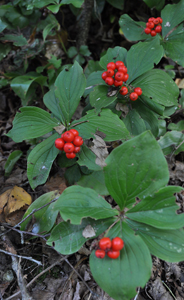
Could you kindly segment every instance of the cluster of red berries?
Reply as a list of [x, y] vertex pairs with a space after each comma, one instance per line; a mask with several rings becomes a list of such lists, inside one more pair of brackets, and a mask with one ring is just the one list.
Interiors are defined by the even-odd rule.
[[[134, 87], [134, 92], [130, 93], [129, 96], [130, 100], [135, 101], [138, 99], [138, 95], [139, 97], [142, 93], [142, 89], [140, 87], [136, 87], [135, 89]], [[128, 93], [128, 88], [126, 86], [122, 86], [124, 87], [121, 87], [120, 91], [119, 91], [121, 95], [127, 95]]]
[[107, 256], [113, 259], [117, 259], [118, 258], [120, 254], [120, 250], [124, 247], [124, 242], [120, 237], [116, 237], [111, 240], [109, 237], [103, 237], [99, 242], [99, 248], [101, 249], [96, 250], [95, 253], [96, 257], [99, 258], [103, 259], [107, 253]]
[[152, 17], [150, 18], [149, 18], [147, 23], [146, 24], [146, 29], [145, 27], [144, 32], [147, 34], [151, 34], [151, 36], [156, 36], [156, 34], [161, 32], [162, 30], [162, 26], [159, 24], [162, 24], [163, 21], [161, 17], [157, 17], [157, 18]]
[[[127, 69], [123, 62], [122, 61], [121, 61], [114, 62], [109, 62], [107, 65], [107, 71], [103, 72], [102, 74], [102, 78], [106, 83], [107, 84], [111, 86], [113, 85], [116, 87], [120, 86], [125, 82], [128, 80], [129, 76], [127, 73]], [[114, 75], [114, 79], [113, 77]]]
[[80, 146], [83, 144], [83, 140], [82, 137], [79, 136], [79, 132], [78, 131], [74, 129], [70, 129], [69, 131], [64, 132], [61, 136], [61, 138], [57, 138], [55, 141], [55, 147], [60, 150], [64, 150], [68, 159], [72, 159], [76, 157], [76, 152], [77, 154], [80, 150]]

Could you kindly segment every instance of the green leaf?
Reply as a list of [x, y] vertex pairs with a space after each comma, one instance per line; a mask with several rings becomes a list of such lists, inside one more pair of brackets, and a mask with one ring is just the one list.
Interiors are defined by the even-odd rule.
[[169, 130], [182, 131], [184, 130], [184, 121], [182, 120], [180, 120], [177, 124], [173, 123], [169, 123], [168, 128]]
[[82, 45], [79, 50], [79, 53], [84, 56], [90, 56], [91, 52], [89, 51], [88, 46], [84, 45]]
[[133, 41], [144, 40], [148, 38], [149, 37], [145, 34], [144, 30], [146, 27], [146, 23], [144, 22], [138, 22], [133, 20], [129, 15], [125, 14], [122, 14], [119, 20], [119, 24], [122, 31], [126, 39]]
[[19, 47], [23, 46], [28, 45], [28, 43], [26, 39], [23, 35], [15, 35], [11, 34], [8, 34], [4, 35], [4, 36], [0, 38], [0, 40], [6, 40], [4, 41], [9, 40], [7, 41], [13, 42], [14, 45]]
[[44, 28], [43, 33], [43, 38], [44, 42], [47, 36], [48, 34], [49, 36], [49, 34], [53, 28], [57, 26], [57, 22], [56, 24], [50, 23], [52, 24], [49, 24]]
[[62, 111], [62, 107], [59, 100], [55, 95], [54, 91], [54, 87], [51, 87], [50, 91], [45, 94], [43, 98], [43, 101], [46, 106], [64, 125], [65, 121], [65, 118]]
[[163, 71], [158, 69], [154, 69], [149, 71], [142, 75], [132, 82], [132, 85], [141, 87], [142, 91], [143, 91], [143, 95], [150, 98], [155, 102], [162, 105], [167, 106], [177, 105], [177, 99], [179, 95], [179, 91], [178, 87], [168, 74], [167, 74]]
[[161, 119], [158, 119], [159, 129], [158, 137], [159, 137], [163, 136], [166, 132], [166, 121]]
[[[134, 80], [139, 76], [143, 74], [148, 71], [154, 67], [154, 64], [158, 64], [161, 59], [163, 56], [163, 48], [160, 44], [160, 42], [159, 38], [154, 37], [156, 38], [153, 39], [149, 42], [140, 42], [137, 44], [132, 46], [128, 52], [127, 55], [127, 65], [129, 77], [127, 83], [131, 83]], [[134, 82], [131, 84], [134, 85]], [[162, 87], [163, 89], [163, 85], [162, 83]], [[148, 72], [147, 75], [145, 76], [148, 76]], [[159, 81], [160, 77], [158, 80]]]
[[118, 46], [114, 48], [110, 48], [106, 51], [108, 52], [103, 56], [102, 56], [100, 60], [100, 64], [105, 70], [107, 65], [110, 62], [115, 62], [120, 60], [121, 61], [125, 62], [127, 53], [127, 50], [124, 48]]
[[95, 190], [98, 194], [103, 195], [109, 195], [109, 193], [106, 187], [105, 182], [104, 174], [103, 170], [99, 170], [101, 171], [95, 171], [88, 175], [83, 175], [79, 181], [78, 180], [77, 184], [83, 187], [91, 188], [91, 189]]
[[48, 138], [43, 141], [34, 148], [30, 153], [28, 157], [27, 176], [32, 189], [35, 189], [37, 186], [45, 183], [48, 177], [52, 164], [59, 152], [59, 150], [55, 147], [54, 142], [59, 136], [56, 132]]
[[0, 44], [0, 61], [4, 58], [5, 58], [7, 54], [11, 51], [11, 45], [7, 44], [3, 45], [4, 44]]
[[89, 218], [85, 218], [87, 219], [83, 219], [81, 224], [79, 225], [73, 225], [68, 222], [62, 222], [57, 225], [56, 226], [52, 231], [47, 243], [49, 246], [53, 246], [53, 242], [55, 250], [65, 255], [75, 253], [81, 248], [86, 241], [90, 239], [90, 238], [86, 238], [83, 236], [83, 232], [87, 226], [91, 226], [94, 231], [95, 231], [95, 235], [92, 238], [94, 238], [101, 234], [114, 222], [114, 218], [110, 218], [102, 220], [98, 220], [96, 221]]
[[13, 139], [16, 143], [21, 142], [24, 140], [36, 138], [41, 136], [53, 130], [53, 128], [60, 125], [60, 124], [55, 118], [51, 118], [50, 114], [44, 110], [37, 107], [33, 107], [29, 106], [30, 107], [24, 107], [20, 108], [21, 113], [17, 113], [13, 121], [13, 128], [9, 131], [10, 132], [6, 135]]
[[[57, 211], [53, 211], [53, 207], [54, 203], [50, 204], [51, 205], [46, 206], [33, 214], [35, 219], [33, 227], [32, 232], [37, 233], [43, 233], [50, 231], [54, 224], [58, 213]], [[59, 198], [60, 193], [59, 195], [58, 191], [53, 191], [46, 193], [41, 196], [34, 201], [29, 207], [23, 217], [23, 219], [27, 217], [34, 210], [38, 209], [43, 206], [55, 199]], [[32, 218], [32, 216], [31, 216], [25, 220], [21, 225], [21, 230], [25, 231], [27, 229], [27, 225], [28, 225]]]
[[96, 131], [97, 130], [102, 132], [107, 136], [103, 139], [106, 141], [115, 141], [121, 139], [125, 139], [129, 137], [129, 133], [124, 124], [119, 118], [116, 114], [115, 114], [109, 109], [102, 109], [100, 116], [96, 115], [94, 110], [87, 111], [87, 114], [79, 120], [72, 122], [71, 126], [74, 126], [75, 123], [77, 123], [81, 122], [81, 124], [75, 126], [75, 129], [79, 130], [81, 136], [85, 139], [94, 138], [94, 135]]
[[69, 185], [73, 185], [81, 178], [81, 174], [80, 167], [79, 168], [78, 164], [74, 164], [74, 165], [68, 168], [67, 169], [65, 172], [64, 176], [68, 184]]
[[12, 80], [10, 85], [14, 92], [23, 100], [27, 100], [26, 97], [30, 88], [33, 83], [37, 83], [43, 86], [45, 83], [47, 79], [47, 77], [45, 76], [39, 76], [36, 74], [25, 74], [27, 75], [19, 76], [18, 76]]
[[162, 137], [158, 141], [158, 142], [160, 146], [163, 151], [164, 155], [168, 155], [168, 154], [172, 153], [175, 155], [176, 155], [182, 151], [184, 151], [184, 142], [183, 144], [184, 139], [184, 135], [182, 132], [176, 131], [172, 130], [174, 131], [168, 132]]
[[109, 3], [114, 7], [118, 9], [123, 10], [124, 6], [124, 0], [107, 0], [108, 4]]
[[152, 97], [146, 97], [143, 95], [142, 94], [139, 98], [140, 102], [141, 102], [149, 109], [158, 114], [162, 116], [164, 112], [165, 107], [162, 105], [153, 101]]
[[63, 191], [63, 192], [55, 204], [55, 209], [60, 211], [60, 213], [64, 221], [70, 220], [71, 224], [80, 224], [82, 219], [88, 217], [95, 219], [103, 219], [117, 215], [118, 211], [116, 209], [112, 209], [110, 204], [105, 201], [101, 196], [99, 196], [97, 192], [91, 189], [78, 186], [71, 186]]
[[84, 144], [81, 148], [81, 150], [78, 154], [79, 160], [76, 162], [81, 166], [86, 166], [91, 170], [97, 171], [103, 169], [100, 166], [95, 163], [96, 159], [96, 155], [86, 146]]
[[161, 10], [163, 7], [165, 3], [165, 0], [142, 0], [151, 8], [156, 8], [157, 10]]
[[23, 152], [19, 150], [16, 150], [12, 152], [9, 156], [6, 162], [4, 167], [5, 171], [5, 176], [9, 176], [14, 166], [21, 156], [22, 156]]
[[77, 107], [84, 92], [86, 85], [86, 81], [85, 77], [83, 73], [83, 70], [77, 62], [74, 63], [74, 64], [69, 70], [65, 69], [59, 74], [55, 82], [56, 89], [55, 92], [56, 98], [58, 98], [60, 107], [66, 123], [69, 124], [70, 121], [72, 116], [76, 110]]
[[103, 72], [101, 71], [97, 71], [92, 73], [88, 76], [87, 81], [86, 88], [84, 93], [84, 97], [86, 97], [93, 89], [95, 85], [104, 85], [105, 83], [101, 76]]
[[7, 26], [6, 22], [5, 24], [0, 18], [0, 32], [2, 32]]
[[107, 165], [104, 169], [105, 179], [106, 185], [110, 194], [120, 207], [121, 211], [125, 207], [130, 207], [135, 201], [135, 197], [144, 198], [152, 194], [165, 185], [166, 185], [169, 179], [169, 175], [167, 163], [161, 150], [157, 142], [151, 133], [152, 132], [147, 131], [136, 137], [124, 143], [113, 150], [106, 160]]
[[97, 113], [100, 112], [101, 108], [103, 108], [107, 106], [115, 101], [117, 97], [117, 93], [115, 96], [109, 96], [108, 94], [109, 86], [99, 85], [94, 88], [93, 92], [91, 92], [89, 98], [91, 106], [95, 107]]
[[136, 101], [132, 103], [132, 107], [136, 109], [136, 111], [137, 111], [144, 122], [147, 130], [151, 130], [151, 131], [156, 138], [158, 134], [158, 119], [156, 115], [148, 108], [144, 105], [143, 105], [142, 101]]
[[184, 260], [184, 242], [183, 244], [184, 236], [184, 231], [183, 229], [171, 230], [164, 230], [158, 229], [148, 225], [143, 224], [130, 220], [127, 219], [126, 221], [135, 231], [142, 239], [149, 249], [151, 254], [154, 255], [159, 258], [168, 262], [179, 262]]
[[183, 15], [184, 7], [184, 1], [182, 0], [179, 3], [175, 4], [167, 4], [161, 12], [161, 16], [163, 20], [162, 27], [162, 36], [164, 37], [176, 26], [181, 23], [184, 19], [184, 13]]
[[151, 257], [149, 251], [147, 247], [143, 241], [139, 236], [135, 236], [134, 232], [129, 227], [126, 223], [122, 222], [121, 224], [117, 224], [109, 231], [108, 236], [111, 238], [118, 236], [123, 238], [124, 242], [124, 248], [120, 252], [120, 256], [116, 259], [112, 259], [107, 256], [103, 259], [99, 259], [95, 256], [95, 252], [93, 251], [90, 257], [90, 268], [93, 276], [98, 285], [114, 299], [117, 300], [129, 300], [136, 295], [136, 287], [140, 286], [143, 287], [149, 279], [151, 272], [152, 264]]
[[77, 49], [76, 47], [72, 46], [68, 49], [67, 54], [69, 58], [72, 58], [78, 54]]
[[62, 4], [61, 2], [62, 5], [67, 4], [71, 4], [75, 7], [80, 8], [84, 2], [84, 0], [62, 0]]
[[[183, 53], [184, 41], [183, 24], [182, 27], [182, 32], [177, 33], [175, 29], [173, 32], [173, 34], [169, 35], [163, 42], [162, 44], [164, 48], [165, 52], [165, 55], [173, 60], [180, 65], [184, 67], [184, 60]], [[174, 74], [175, 76], [175, 72], [173, 70]]]
[[180, 228], [184, 226], [184, 214], [177, 214], [176, 212], [179, 208], [175, 202], [176, 198], [175, 199], [174, 193], [178, 193], [182, 191], [182, 187], [168, 186], [161, 189], [156, 193], [152, 196], [148, 196], [127, 212], [127, 217], [135, 221], [150, 225], [157, 228], [164, 229], [176, 229]]
[[135, 109], [133, 109], [129, 111], [124, 120], [125, 125], [129, 132], [134, 136], [138, 135], [143, 132], [146, 131], [146, 126], [143, 120], [139, 114]]

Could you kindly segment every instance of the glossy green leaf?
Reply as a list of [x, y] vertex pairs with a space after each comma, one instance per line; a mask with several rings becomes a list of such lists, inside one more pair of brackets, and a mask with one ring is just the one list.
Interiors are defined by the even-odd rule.
[[99, 85], [94, 88], [94, 89], [90, 94], [89, 98], [91, 106], [94, 107], [95, 107], [96, 113], [100, 112], [101, 108], [107, 107], [109, 105], [115, 101], [117, 97], [117, 93], [115, 96], [109, 96], [108, 93], [109, 87], [104, 85]]
[[125, 63], [127, 52], [128, 51], [124, 48], [118, 46], [114, 48], [110, 48], [106, 51], [108, 52], [103, 56], [102, 56], [100, 60], [100, 64], [106, 71], [107, 69], [107, 64], [110, 62], [123, 61]]
[[132, 85], [141, 87], [144, 96], [151, 98], [153, 101], [159, 104], [166, 106], [170, 106], [177, 105], [177, 99], [179, 95], [179, 91], [178, 87], [174, 81], [172, 80], [170, 76], [163, 71], [158, 69], [154, 69], [149, 71], [142, 75], [132, 82]]
[[162, 27], [162, 34], [164, 38], [175, 26], [176, 26], [181, 23], [184, 19], [184, 13], [183, 15], [184, 9], [184, 0], [179, 1], [179, 3], [175, 4], [167, 4], [161, 12], [161, 16], [163, 20]]
[[130, 110], [123, 121], [126, 126], [126, 127], [131, 134], [131, 135], [135, 136], [140, 134], [145, 131], [146, 131], [146, 126], [143, 120], [139, 114], [135, 109], [131, 109], [133, 110]]
[[16, 150], [12, 152], [9, 156], [6, 162], [4, 167], [5, 171], [5, 176], [9, 176], [14, 166], [21, 156], [22, 156], [23, 152], [19, 150]]
[[[53, 203], [49, 205], [44, 207], [38, 211], [34, 213], [34, 222], [32, 232], [35, 233], [43, 233], [50, 231], [54, 224], [58, 213], [57, 211], [53, 211], [53, 204], [55, 203]], [[23, 219], [27, 217], [29, 214], [33, 212], [33, 210], [36, 210], [47, 204], [53, 200], [59, 198], [60, 193], [59, 195], [58, 191], [53, 191], [46, 193], [41, 196], [34, 201], [29, 207], [23, 217]], [[21, 230], [25, 231], [26, 230], [28, 225], [32, 218], [32, 216], [31, 216], [25, 220], [21, 225]]]
[[57, 225], [56, 226], [52, 231], [47, 243], [50, 247], [54, 245], [55, 250], [65, 255], [75, 253], [81, 248], [86, 241], [90, 239], [91, 238], [86, 238], [83, 236], [83, 232], [86, 228], [91, 227], [92, 231], [93, 229], [95, 234], [92, 238], [96, 237], [102, 233], [114, 222], [114, 218], [110, 218], [102, 220], [96, 220], [98, 221], [88, 218], [84, 219], [83, 219], [81, 224], [79, 225], [73, 225], [68, 222], [62, 222]]
[[143, 95], [142, 94], [139, 98], [140, 102], [141, 102], [150, 110], [151, 110], [156, 113], [162, 116], [164, 112], [165, 107], [162, 105], [153, 101], [152, 97], [146, 97]]
[[55, 83], [56, 88], [55, 93], [56, 98], [58, 98], [59, 104], [61, 110], [66, 123], [69, 124], [71, 118], [76, 110], [77, 107], [84, 92], [86, 85], [86, 81], [85, 77], [83, 73], [83, 70], [77, 62], [75, 62], [73, 66], [69, 69], [65, 69], [61, 71], [56, 80]]
[[156, 193], [152, 196], [148, 196], [127, 212], [127, 217], [135, 221], [150, 225], [157, 228], [164, 229], [178, 229], [184, 226], [184, 214], [177, 214], [178, 206], [175, 201], [176, 199], [173, 193], [178, 193], [182, 191], [182, 187], [168, 186], [161, 189]]
[[148, 248], [140, 237], [135, 235], [133, 231], [129, 227], [125, 222], [116, 224], [108, 233], [108, 236], [111, 238], [118, 236], [124, 239], [124, 248], [120, 252], [120, 256], [116, 259], [112, 259], [107, 256], [103, 259], [100, 259], [95, 256], [95, 252], [93, 251], [90, 257], [90, 268], [93, 276], [98, 285], [114, 299], [117, 300], [129, 300], [136, 295], [136, 287], [140, 286], [143, 287], [149, 279], [151, 273], [152, 263], [151, 256], [149, 252]]
[[[162, 57], [163, 57], [164, 51], [163, 53], [163, 48], [160, 44], [160, 39], [156, 37], [149, 42], [140, 42], [137, 44], [133, 45], [130, 49], [127, 54], [127, 65], [129, 77], [127, 83], [130, 83], [138, 77], [148, 71], [154, 67], [154, 64], [158, 64]], [[138, 86], [140, 85], [135, 85], [133, 81], [132, 85], [134, 86]], [[146, 74], [147, 78], [149, 75], [147, 72]], [[160, 78], [157, 79], [158, 83], [159, 83]], [[163, 85], [162, 83], [162, 87], [163, 89]], [[140, 86], [142, 89], [141, 85]], [[143, 92], [144, 94], [144, 89]]]
[[125, 14], [122, 14], [119, 20], [119, 24], [122, 31], [126, 39], [130, 40], [131, 41], [135, 41], [144, 40], [148, 38], [148, 37], [144, 32], [145, 27], [146, 29], [146, 23], [144, 22], [138, 22], [133, 20], [129, 15]]
[[118, 211], [116, 209], [112, 209], [110, 204], [105, 201], [103, 197], [99, 196], [97, 192], [91, 189], [78, 186], [71, 186], [63, 191], [63, 192], [55, 204], [55, 209], [60, 211], [60, 213], [64, 221], [70, 220], [71, 224], [76, 224], [76, 225], [80, 224], [82, 219], [88, 217], [95, 219], [103, 219], [111, 217], [117, 215]]
[[142, 198], [151, 195], [159, 189], [167, 184], [169, 179], [169, 175], [167, 163], [161, 150], [157, 142], [149, 130], [140, 135], [124, 143], [113, 150], [106, 160], [107, 165], [104, 169], [105, 179], [106, 185], [110, 194], [120, 207], [121, 210], [125, 207], [130, 207], [135, 201], [136, 197]]
[[157, 10], [161, 10], [163, 7], [165, 3], [165, 0], [143, 0], [148, 6], [148, 7], [152, 8], [156, 8]]
[[27, 176], [32, 189], [36, 188], [37, 186], [45, 183], [48, 177], [52, 164], [59, 152], [59, 150], [55, 147], [54, 143], [57, 137], [58, 139], [59, 135], [59, 134], [55, 133], [37, 145], [30, 153], [28, 157]]
[[169, 130], [182, 131], [184, 130], [184, 121], [182, 120], [179, 121], [179, 122], [175, 124], [176, 123], [169, 123], [168, 128]]
[[166, 155], [173, 153], [172, 154], [176, 155], [182, 151], [184, 151], [184, 135], [182, 132], [176, 131], [172, 130], [174, 131], [168, 132], [162, 137], [158, 141], [159, 144], [165, 156]]
[[147, 130], [151, 130], [151, 131], [156, 138], [158, 134], [158, 118], [155, 113], [150, 110], [150, 108], [147, 108], [140, 100], [139, 98], [138, 101], [133, 102], [132, 105], [133, 108], [136, 109], [136, 110], [144, 122]]
[[102, 170], [100, 171], [95, 171], [88, 175], [83, 175], [79, 181], [78, 180], [77, 184], [83, 187], [87, 187], [92, 189], [96, 191], [98, 194], [103, 195], [109, 195], [109, 193], [106, 187], [105, 182], [104, 176], [104, 172]]
[[24, 140], [36, 138], [41, 136], [52, 131], [54, 127], [59, 126], [60, 124], [55, 118], [51, 118], [50, 114], [44, 110], [37, 107], [33, 107], [29, 106], [30, 107], [24, 107], [20, 108], [21, 113], [17, 113], [13, 121], [13, 128], [6, 134], [16, 142], [21, 142]]
[[168, 262], [179, 262], [184, 260], [184, 242], [183, 244], [184, 236], [184, 231], [183, 229], [171, 230], [166, 230], [158, 229], [148, 225], [143, 224], [130, 220], [127, 219], [126, 221], [135, 231], [142, 239], [149, 249], [151, 254], [154, 255], [159, 258]]
[[46, 106], [64, 125], [65, 121], [65, 118], [63, 114], [61, 105], [60, 104], [59, 99], [55, 96], [54, 89], [55, 88], [51, 87], [50, 91], [45, 94], [43, 98], [43, 101]]
[[18, 76], [12, 80], [10, 85], [14, 92], [23, 100], [25, 100], [30, 87], [33, 83], [37, 83], [41, 85], [44, 85], [47, 79], [47, 77], [45, 76], [39, 76], [36, 74], [35, 74], [29, 73], [31, 74], [21, 75], [23, 76]]
[[124, 6], [124, 0], [107, 0], [108, 4], [109, 3], [114, 7], [118, 9], [123, 10]]
[[81, 150], [78, 154], [79, 160], [76, 162], [81, 166], [87, 166], [90, 170], [94, 170], [97, 171], [103, 169], [100, 166], [95, 163], [96, 159], [96, 155], [86, 146], [84, 144], [81, 148]]
[[115, 114], [109, 109], [102, 109], [100, 116], [96, 115], [94, 110], [87, 111], [87, 114], [79, 120], [72, 122], [71, 126], [72, 126], [76, 123], [81, 123], [78, 125], [74, 127], [80, 132], [81, 136], [85, 139], [94, 138], [94, 135], [97, 130], [102, 132], [106, 135], [104, 139], [106, 141], [115, 141], [121, 139], [125, 139], [129, 137], [129, 133], [124, 124], [119, 118], [116, 114]]

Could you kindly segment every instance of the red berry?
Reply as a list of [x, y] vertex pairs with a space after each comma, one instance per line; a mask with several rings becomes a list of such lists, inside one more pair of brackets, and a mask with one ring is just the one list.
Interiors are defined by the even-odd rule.
[[65, 143], [64, 148], [63, 148], [66, 153], [69, 153], [74, 152], [74, 145], [71, 143]]
[[63, 149], [65, 143], [63, 139], [61, 138], [57, 138], [55, 141], [55, 147], [60, 150], [64, 150]]
[[73, 133], [74, 137], [79, 135], [79, 132], [75, 129], [70, 129], [69, 131]]
[[148, 22], [152, 22], [156, 19], [153, 17], [152, 17], [148, 19]]
[[63, 135], [63, 138], [65, 142], [72, 142], [74, 138], [74, 134], [70, 131], [66, 131]]
[[107, 77], [105, 80], [106, 84], [111, 85], [115, 84], [114, 83], [114, 79], [111, 77]]
[[159, 24], [160, 20], [157, 18], [153, 20], [153, 22], [155, 25]]
[[103, 72], [101, 76], [104, 81], [108, 76], [107, 72]]
[[113, 259], [117, 259], [119, 257], [120, 253], [120, 251], [117, 251], [111, 250], [107, 252], [108, 257], [112, 258]]
[[150, 34], [152, 35], [150, 36], [154, 36], [152, 37], [156, 36], [157, 32], [154, 30], [152, 30]]
[[76, 154], [72, 152], [70, 153], [68, 153], [67, 151], [66, 156], [68, 159], [72, 159], [76, 157]]
[[110, 69], [115, 70], [116, 68], [116, 66], [114, 62], [109, 62], [107, 65], [107, 69]]
[[158, 19], [160, 24], [162, 24], [163, 20], [161, 17], [156, 18]]
[[108, 77], [112, 77], [114, 74], [114, 70], [113, 69], [109, 69], [106, 71], [108, 75]]
[[124, 74], [124, 80], [122, 81], [126, 82], [128, 80], [129, 76], [128, 74]]
[[142, 89], [140, 87], [136, 87], [134, 90], [134, 91], [139, 97], [142, 93]]
[[105, 257], [105, 251], [103, 250], [99, 250], [101, 249], [95, 251], [95, 253], [96, 257], [102, 259]]
[[116, 73], [121, 72], [125, 74], [128, 72], [126, 71], [128, 71], [126, 66], [121, 66], [118, 68], [118, 72]]
[[151, 33], [151, 29], [147, 27], [147, 28], [144, 29], [144, 31], [146, 34], [150, 34]]
[[112, 239], [112, 250], [119, 251], [117, 250], [121, 250], [124, 246], [124, 241], [119, 237], [114, 237], [116, 238]]
[[120, 94], [122, 95], [126, 95], [128, 92], [128, 88], [124, 86], [120, 89]]
[[121, 61], [118, 61], [114, 64], [116, 65], [116, 69], [120, 68], [119, 67], [124, 65], [125, 64]]
[[75, 147], [74, 149], [74, 153], [76, 153], [80, 152], [81, 147], [80, 149], [80, 147]]
[[103, 238], [99, 241], [99, 245], [100, 249], [104, 250], [108, 250], [111, 249], [111, 241], [109, 237], [105, 237]]
[[123, 84], [123, 81], [116, 80], [115, 79], [114, 84], [115, 87], [120, 86]]
[[158, 33], [159, 33], [163, 30], [162, 29], [161, 25], [159, 25], [155, 27], [155, 31]]
[[[82, 145], [83, 144], [83, 140], [82, 137], [78, 136], [75, 136], [73, 142], [74, 145], [77, 146], [77, 147]], [[73, 152], [73, 151], [72, 150], [72, 152]]]
[[138, 99], [138, 94], [134, 92], [132, 92], [129, 97], [130, 97], [130, 100], [135, 101]]
[[123, 73], [118, 71], [115, 75], [115, 80], [119, 81], [123, 81], [124, 78], [124, 74]]
[[147, 28], [153, 29], [155, 25], [154, 22], [150, 22], [146, 23]]

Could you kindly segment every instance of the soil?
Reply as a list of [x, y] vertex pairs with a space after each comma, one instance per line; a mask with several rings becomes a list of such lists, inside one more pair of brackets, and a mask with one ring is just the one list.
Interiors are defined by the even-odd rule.
[[[86, 243], [77, 253], [67, 256], [60, 255], [51, 247], [47, 246], [45, 242], [41, 237], [31, 238], [29, 234], [21, 235], [18, 229], [14, 230], [5, 220], [1, 220], [0, 233], [0, 248], [6, 252], [0, 254], [0, 299], [7, 300], [11, 299], [57, 300], [88, 300], [96, 299], [101, 300], [114, 300], [101, 290], [93, 279], [89, 266], [89, 260], [90, 248], [92, 241]], [[0, 130], [1, 134], [0, 157], [0, 195], [15, 186], [21, 187], [32, 196], [33, 201], [46, 192], [58, 189], [61, 193], [67, 186], [64, 176], [65, 169], [60, 169], [55, 162], [50, 173], [49, 178], [45, 185], [39, 186], [33, 191], [28, 182], [26, 170], [27, 160], [27, 152], [30, 146], [29, 142], [15, 143], [6, 134], [12, 127], [12, 122], [21, 105], [20, 97], [16, 96], [9, 85], [2, 88], [0, 92]], [[153, 263], [152, 274], [150, 279], [144, 288], [138, 288], [135, 300], [170, 300], [175, 299], [180, 300], [184, 299], [184, 262], [176, 263], [169, 263], [152, 256]], [[121, 46], [128, 50], [133, 44], [120, 35], [118, 21], [122, 12], [106, 2], [103, 11], [99, 14], [93, 14], [87, 40], [87, 44], [91, 53], [90, 59], [99, 60], [101, 53], [110, 47]], [[76, 46], [76, 38], [78, 29], [75, 25], [76, 19], [67, 5], [56, 16], [63, 28], [67, 32], [68, 38], [65, 45], [67, 49], [71, 46]], [[184, 186], [184, 162], [183, 152], [178, 155], [167, 158], [170, 171], [170, 185]], [[125, 8], [123, 12], [129, 14], [135, 21], [158, 15], [156, 10], [150, 11], [143, 1], [125, 1]], [[4, 166], [9, 155], [13, 150], [21, 150], [24, 154], [15, 165], [9, 177], [5, 176]], [[0, 72], [15, 71], [16, 67], [13, 57], [7, 56], [0, 63]], [[43, 59], [43, 52], [32, 59], [28, 71], [34, 71]], [[165, 64], [174, 64], [176, 71], [176, 77], [181, 79], [181, 74], [173, 61], [163, 58], [157, 67], [163, 69]], [[42, 100], [42, 91], [38, 88], [36, 92], [36, 99], [34, 105], [46, 109]], [[184, 210], [184, 194], [180, 193], [176, 198], [181, 214]], [[169, 122], [177, 122], [184, 119], [182, 111], [170, 118]], [[58, 53], [64, 64], [72, 62], [66, 56], [62, 48]], [[16, 258], [13, 265], [13, 255], [32, 257], [32, 260]], [[81, 113], [85, 104], [84, 100], [75, 115]], [[87, 60], [82, 67], [86, 68]], [[20, 283], [21, 279], [25, 282]]]

